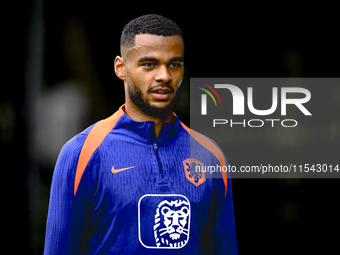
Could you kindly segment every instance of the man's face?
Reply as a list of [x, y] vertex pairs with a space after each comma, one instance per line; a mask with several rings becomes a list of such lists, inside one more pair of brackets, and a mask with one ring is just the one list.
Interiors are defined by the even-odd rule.
[[132, 101], [142, 111], [148, 115], [161, 118], [172, 112], [175, 104], [179, 97], [178, 89], [182, 81], [184, 71], [184, 67], [183, 63], [184, 59], [184, 45], [181, 37], [177, 35], [166, 37], [147, 34], [144, 34], [135, 36], [135, 45], [129, 49], [125, 57], [126, 73], [126, 82], [128, 95], [128, 99]]

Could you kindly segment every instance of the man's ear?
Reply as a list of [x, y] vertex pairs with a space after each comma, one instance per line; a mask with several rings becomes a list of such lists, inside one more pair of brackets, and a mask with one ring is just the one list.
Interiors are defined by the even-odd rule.
[[118, 56], [115, 59], [114, 64], [115, 72], [118, 77], [119, 79], [120, 77], [120, 79], [125, 81], [126, 79], [126, 74], [125, 63], [122, 57]]

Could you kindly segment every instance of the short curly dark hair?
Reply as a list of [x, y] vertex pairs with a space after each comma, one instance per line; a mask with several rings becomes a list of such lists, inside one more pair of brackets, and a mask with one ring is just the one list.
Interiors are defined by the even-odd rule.
[[121, 35], [120, 43], [121, 53], [123, 48], [128, 47], [134, 47], [134, 42], [135, 36], [139, 34], [148, 34], [162, 36], [168, 36], [177, 35], [181, 36], [184, 43], [183, 35], [181, 30], [176, 23], [169, 19], [163, 16], [156, 14], [147, 14], [149, 15], [144, 15], [136, 18], [136, 19], [130, 21], [124, 28]]

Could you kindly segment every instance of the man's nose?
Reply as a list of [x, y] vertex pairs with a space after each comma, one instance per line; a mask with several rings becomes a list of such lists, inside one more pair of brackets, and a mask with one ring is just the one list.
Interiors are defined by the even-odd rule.
[[158, 69], [158, 71], [155, 77], [155, 81], [160, 82], [166, 83], [172, 80], [172, 78], [171, 74], [168, 69], [166, 65], [161, 65]]

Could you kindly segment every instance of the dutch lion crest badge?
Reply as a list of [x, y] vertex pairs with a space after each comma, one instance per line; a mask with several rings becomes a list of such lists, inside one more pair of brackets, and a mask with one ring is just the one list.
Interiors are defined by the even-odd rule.
[[204, 164], [198, 160], [197, 160], [193, 158], [189, 158], [185, 160], [184, 159], [183, 164], [185, 175], [188, 181], [195, 185], [197, 187], [205, 182], [206, 178], [205, 176], [205, 172], [203, 172], [204, 166]]

